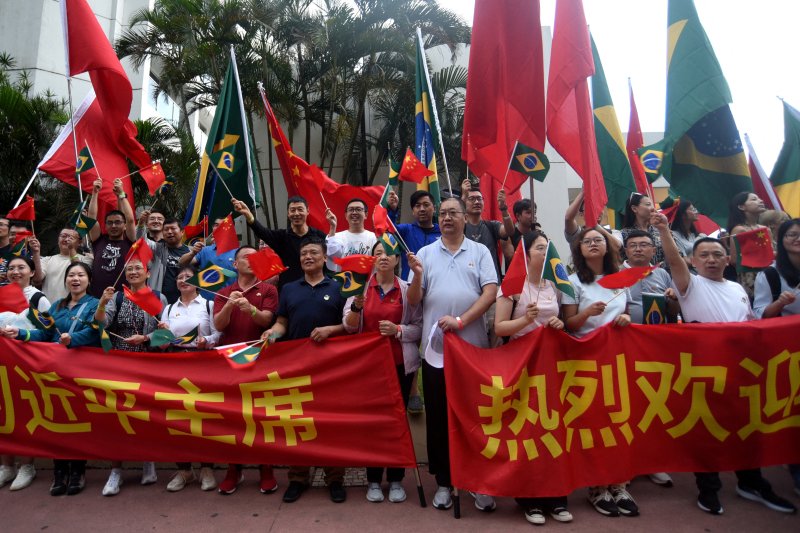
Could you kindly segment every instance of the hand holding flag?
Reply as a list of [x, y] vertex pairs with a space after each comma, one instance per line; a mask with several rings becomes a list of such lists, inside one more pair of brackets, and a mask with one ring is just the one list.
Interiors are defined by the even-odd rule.
[[156, 296], [150, 288], [146, 286], [134, 292], [130, 290], [127, 286], [123, 286], [125, 298], [129, 300], [138, 306], [148, 314], [154, 317], [158, 317], [163, 309], [163, 304], [158, 296]]
[[419, 184], [427, 177], [432, 175], [435, 173], [427, 168], [415, 155], [410, 148], [408, 148], [405, 156], [398, 176], [400, 180], [407, 181]]

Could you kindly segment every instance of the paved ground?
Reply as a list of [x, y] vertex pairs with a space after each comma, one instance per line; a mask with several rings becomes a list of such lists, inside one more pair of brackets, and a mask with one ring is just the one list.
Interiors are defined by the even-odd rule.
[[[132, 467], [124, 473], [125, 484], [117, 497], [105, 498], [100, 493], [108, 473], [107, 467], [99, 463], [88, 470], [86, 491], [76, 496], [49, 497], [48, 492], [52, 474], [49, 461], [39, 461], [39, 476], [30, 488], [14, 493], [0, 488], [0, 532], [52, 531], [57, 532], [112, 531], [116, 533], [151, 531], [188, 532], [197, 533], [223, 531], [227, 533], [242, 531], [274, 532], [297, 531], [431, 532], [436, 531], [529, 531], [535, 527], [525, 521], [521, 509], [510, 499], [499, 499], [497, 511], [486, 514], [476, 510], [468, 493], [462, 503], [462, 519], [454, 520], [452, 513], [419, 506], [412, 472], [403, 481], [410, 499], [400, 504], [367, 502], [365, 498], [363, 471], [352, 469], [348, 471], [348, 487], [348, 501], [342, 504], [331, 503], [325, 488], [312, 488], [297, 502], [287, 505], [280, 500], [286, 484], [286, 469], [275, 470], [281, 488], [273, 495], [261, 495], [257, 489], [257, 470], [247, 469], [245, 482], [236, 494], [229, 496], [201, 492], [195, 484], [178, 493], [169, 493], [164, 489], [173, 471], [169, 464], [158, 464], [159, 481], [155, 486], [139, 486], [140, 470]], [[696, 493], [692, 474], [675, 474], [675, 487], [666, 490], [642, 478], [635, 479], [630, 490], [638, 501], [642, 514], [635, 518], [606, 518], [596, 513], [586, 500], [584, 489], [570, 495], [570, 509], [576, 518], [570, 525], [550, 521], [543, 527], [565, 533], [574, 531], [683, 532], [800, 532], [800, 516], [777, 513], [758, 504], [743, 500], [735, 495], [735, 477], [728, 473], [722, 475], [724, 486], [721, 496], [725, 511], [723, 516], [714, 517], [700, 511], [695, 504]], [[777, 491], [800, 506], [800, 498], [792, 490], [788, 473], [784, 468], [776, 467], [764, 470]], [[420, 418], [412, 422], [419, 459], [424, 459]], [[435, 483], [422, 467], [421, 474], [428, 501], [432, 496]], [[218, 469], [216, 478], [221, 479], [225, 473]]]

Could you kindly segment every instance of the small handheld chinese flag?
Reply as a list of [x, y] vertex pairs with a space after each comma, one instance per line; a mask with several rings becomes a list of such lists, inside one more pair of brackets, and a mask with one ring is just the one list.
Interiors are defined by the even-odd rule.
[[271, 248], [267, 247], [257, 252], [247, 255], [246, 259], [249, 264], [252, 271], [259, 280], [264, 281], [272, 277], [280, 274], [288, 269], [282, 262], [281, 258]]
[[159, 297], [155, 295], [149, 287], [144, 287], [134, 292], [130, 290], [127, 286], [123, 286], [125, 298], [129, 300], [141, 308], [145, 312], [154, 317], [158, 317], [163, 309], [163, 305]]
[[229, 364], [235, 369], [244, 369], [254, 365], [259, 357], [261, 351], [266, 344], [263, 342], [254, 344], [240, 343], [216, 348], [217, 352], [225, 357]]
[[140, 260], [146, 269], [148, 265], [153, 258], [153, 253], [143, 236], [132, 244], [125, 261], [127, 263], [135, 259]]
[[29, 308], [29, 303], [23, 292], [22, 288], [16, 283], [11, 283], [4, 286], [0, 286], [0, 312], [9, 311], [15, 313], [21, 313]]
[[356, 254], [341, 258], [333, 257], [333, 262], [340, 266], [342, 270], [362, 274], [369, 274], [372, 272], [376, 257], [373, 256]]
[[434, 172], [427, 168], [415, 155], [408, 147], [398, 176], [400, 180], [412, 182], [419, 184], [423, 181], [423, 179], [434, 174]]
[[139, 170], [139, 173], [147, 184], [148, 190], [151, 196], [155, 195], [167, 178], [159, 162], [153, 162], [150, 166], [144, 167]]
[[27, 195], [25, 201], [15, 208], [9, 211], [5, 218], [13, 220], [26, 220], [31, 221], [35, 220], [34, 198]]
[[503, 296], [508, 297], [522, 293], [527, 276], [527, 260], [524, 248], [524, 239], [520, 239], [514, 255], [503, 280], [501, 286]]
[[198, 224], [192, 225], [188, 225], [184, 227], [184, 241], [189, 241], [197, 236], [204, 235], [206, 232], [207, 217], [203, 217], [203, 218]]
[[732, 240], [734, 245], [737, 270], [756, 269], [764, 268], [771, 265], [774, 259], [774, 254], [768, 228], [764, 227], [740, 233], [732, 236]]
[[385, 233], [390, 230], [391, 226], [389, 219], [387, 210], [382, 206], [378, 204], [375, 207], [373, 211], [373, 225], [375, 234], [378, 235]]
[[28, 238], [35, 236], [30, 230], [20, 230], [15, 232], [14, 245], [16, 245]]
[[608, 289], [619, 289], [631, 287], [649, 275], [656, 268], [653, 266], [645, 267], [633, 267], [622, 270], [616, 273], [605, 276], [596, 283], [601, 286]]
[[232, 215], [229, 214], [212, 232], [216, 246], [217, 255], [223, 254], [229, 251], [237, 249], [239, 246], [239, 242], [233, 222]]

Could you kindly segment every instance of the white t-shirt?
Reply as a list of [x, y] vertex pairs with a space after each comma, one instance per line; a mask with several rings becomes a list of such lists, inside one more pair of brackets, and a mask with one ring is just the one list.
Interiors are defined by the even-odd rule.
[[697, 275], [691, 275], [685, 294], [680, 293], [674, 283], [684, 322], [699, 322], [703, 323], [718, 322], [740, 322], [754, 319], [754, 315], [751, 309], [748, 296], [745, 291], [739, 284], [726, 280], [716, 281]]
[[[67, 296], [68, 292], [65, 286], [64, 276], [69, 265], [73, 262], [73, 258], [59, 254], [49, 256], [41, 257], [41, 267], [45, 277], [42, 283], [42, 291], [48, 299], [52, 302]], [[77, 254], [74, 260], [80, 261], [91, 266], [92, 260], [83, 255]]]
[[[589, 317], [583, 325], [576, 331], [572, 332], [573, 335], [580, 338], [600, 327], [613, 321], [620, 315], [625, 313], [631, 298], [629, 289], [608, 289], [601, 286], [596, 282], [604, 276], [595, 276], [595, 281], [587, 284], [582, 283], [575, 272], [568, 277], [574, 288], [575, 299], [565, 293], [562, 298], [562, 305], [577, 304], [579, 313], [595, 302], [608, 302], [605, 310], [599, 315]], [[625, 295], [617, 296], [621, 291], [625, 291]]]
[[352, 255], [371, 255], [372, 248], [378, 240], [372, 231], [365, 230], [359, 233], [354, 233], [347, 230], [346, 231], [338, 232], [332, 237], [327, 237], [326, 240], [328, 258], [327, 263], [328, 269], [335, 272], [341, 272], [340, 267], [333, 262], [331, 258], [336, 257], [342, 258]]

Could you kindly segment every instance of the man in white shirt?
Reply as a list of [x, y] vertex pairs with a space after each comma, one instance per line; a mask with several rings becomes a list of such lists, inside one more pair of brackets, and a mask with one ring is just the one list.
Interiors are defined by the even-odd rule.
[[42, 291], [49, 301], [53, 302], [68, 295], [64, 282], [64, 276], [67, 268], [73, 261], [79, 261], [91, 265], [92, 259], [77, 252], [80, 239], [78, 232], [70, 228], [63, 228], [59, 234], [58, 241], [59, 253], [55, 255], [42, 257], [37, 254], [32, 255], [36, 268], [33, 280], [34, 284], [41, 284]]
[[[672, 235], [665, 215], [654, 211], [651, 217], [651, 223], [659, 232], [665, 257], [670, 267], [675, 288], [684, 318], [688, 322], [740, 322], [754, 319], [746, 291], [738, 284], [724, 279], [723, 273], [728, 261], [727, 251], [719, 239], [707, 237], [696, 240], [693, 247], [691, 262], [697, 272], [696, 276], [690, 273], [689, 267], [681, 255]], [[769, 482], [763, 478], [760, 469], [737, 470], [737, 494], [744, 498], [761, 503], [771, 509], [781, 512], [792, 513], [797, 511], [793, 504], [774, 493]], [[714, 515], [723, 514], [723, 509], [718, 496], [722, 483], [717, 472], [699, 472], [694, 474], [699, 492], [697, 504], [700, 509]]]
[[332, 261], [333, 257], [346, 257], [352, 255], [370, 255], [372, 248], [377, 241], [376, 235], [372, 232], [365, 229], [364, 224], [367, 214], [368, 207], [365, 201], [359, 198], [352, 198], [346, 206], [346, 215], [349, 227], [346, 231], [336, 232], [337, 218], [329, 208], [326, 212], [326, 217], [329, 222], [330, 228], [326, 240], [326, 244], [328, 252], [327, 267], [330, 271], [338, 272], [342, 269]]

